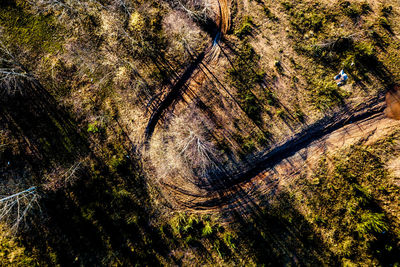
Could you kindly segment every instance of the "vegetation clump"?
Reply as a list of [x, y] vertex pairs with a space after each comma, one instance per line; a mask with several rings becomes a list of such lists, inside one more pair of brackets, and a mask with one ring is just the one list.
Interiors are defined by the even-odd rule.
[[398, 243], [400, 239], [399, 233], [393, 232], [395, 225], [393, 220], [382, 207], [382, 199], [384, 195], [378, 188], [388, 188], [387, 194], [393, 195], [400, 191], [398, 187], [389, 185], [390, 176], [385, 167], [383, 159], [387, 153], [392, 153], [394, 146], [388, 138], [386, 141], [370, 146], [355, 145], [346, 154], [340, 157], [336, 157], [331, 161], [326, 158], [321, 160], [317, 169], [305, 190], [307, 197], [307, 203], [312, 209], [309, 215], [316, 227], [325, 233], [327, 242], [336, 244], [334, 251], [343, 261], [357, 262], [361, 259], [366, 262], [388, 264], [399, 264], [397, 256], [399, 252]]
[[243, 39], [246, 37], [251, 35], [254, 28], [256, 26], [251, 16], [244, 16], [242, 24], [239, 29], [237, 29], [234, 33], [238, 38]]

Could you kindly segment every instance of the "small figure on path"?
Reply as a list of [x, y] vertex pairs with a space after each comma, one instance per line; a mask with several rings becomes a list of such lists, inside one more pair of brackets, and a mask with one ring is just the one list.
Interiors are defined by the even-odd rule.
[[339, 87], [340, 86], [341, 86], [345, 84], [348, 79], [348, 75], [343, 71], [345, 70], [341, 70], [339, 74], [338, 75], [334, 77], [334, 79]]

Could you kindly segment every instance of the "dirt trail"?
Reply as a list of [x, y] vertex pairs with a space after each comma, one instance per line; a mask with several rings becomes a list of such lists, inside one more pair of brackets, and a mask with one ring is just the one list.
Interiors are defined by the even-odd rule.
[[386, 98], [387, 108], [385, 111], [386, 115], [390, 118], [396, 119], [399, 120], [400, 118], [400, 86], [394, 86], [392, 90], [391, 90], [386, 94]]
[[[386, 94], [386, 104], [383, 96], [373, 99], [352, 109], [343, 110], [316, 122], [272, 149], [258, 155], [253, 162], [244, 164], [238, 167], [239, 171], [227, 173], [217, 173], [207, 178], [199, 179], [194, 190], [184, 189], [183, 185], [163, 184], [173, 193], [177, 205], [197, 211], [227, 210], [238, 209], [246, 213], [253, 202], [257, 202], [260, 196], [274, 195], [278, 189], [293, 180], [303, 170], [309, 168], [327, 151], [334, 151], [364, 139], [369, 141], [378, 139], [386, 135], [396, 127], [400, 126], [400, 122], [389, 118], [400, 118], [400, 92], [399, 87], [395, 87]], [[181, 93], [190, 86], [192, 90], [201, 85], [205, 78], [201, 71], [202, 65], [214, 64], [219, 47], [217, 43], [223, 34], [228, 31], [230, 23], [229, 0], [219, 0], [219, 16], [216, 22], [219, 30], [211, 45], [206, 48], [187, 68], [175, 84], [171, 86], [171, 90], [153, 113], [146, 129], [146, 138], [148, 142], [159, 120], [167, 109], [177, 100], [187, 97]]]
[[230, 25], [230, 12], [228, 0], [220, 0], [218, 1], [219, 7], [219, 19], [218, 24], [219, 30], [222, 34], [226, 34], [229, 29]]
[[226, 174], [221, 173], [216, 179], [209, 179], [205, 184], [200, 186], [206, 189], [215, 190], [224, 190], [237, 184], [250, 179], [266, 168], [273, 166], [278, 163], [283, 159], [289, 157], [299, 150], [308, 146], [314, 141], [327, 136], [333, 132], [347, 125], [352, 124], [378, 114], [382, 113], [385, 108], [385, 104], [382, 97], [376, 99], [372, 99], [354, 109], [338, 112], [315, 123], [309, 126], [283, 143], [277, 145], [271, 150], [269, 150], [265, 153], [258, 155], [254, 161], [241, 167], [239, 172]]
[[176, 101], [182, 98], [182, 91], [187, 88], [192, 88], [200, 85], [205, 77], [202, 77], [204, 72], [196, 72], [195, 70], [202, 67], [200, 65], [208, 65], [214, 62], [219, 54], [219, 48], [218, 43], [222, 36], [228, 31], [230, 23], [229, 0], [218, 0], [219, 12], [219, 16], [217, 18], [218, 31], [211, 44], [191, 62], [189, 66], [185, 70], [175, 84], [171, 86], [169, 91], [164, 98], [154, 110], [151, 115], [145, 130], [145, 141], [147, 144], [150, 140], [157, 124], [162, 117], [165, 111]]
[[162, 116], [165, 110], [169, 108], [173, 102], [177, 100], [181, 95], [181, 89], [185, 87], [186, 83], [192, 76], [195, 70], [199, 65], [205, 56], [204, 52], [197, 56], [197, 57], [186, 69], [183, 73], [178, 81], [171, 87], [170, 92], [166, 96], [160, 103], [159, 105], [152, 114], [145, 130], [145, 139], [148, 140], [150, 139], [158, 122]]
[[400, 121], [388, 118], [384, 112], [386, 105], [382, 97], [371, 101], [355, 110], [351, 110], [349, 115], [343, 113], [335, 115], [329, 119], [331, 122], [314, 125], [282, 144], [277, 146], [269, 152], [264, 155], [252, 166], [246, 167], [239, 173], [228, 176], [223, 175], [202, 182], [198, 192], [187, 192], [168, 185], [176, 194], [176, 202], [181, 206], [191, 210], [208, 212], [213, 211], [230, 211], [235, 210], [242, 213], [248, 213], [253, 205], [259, 201], [261, 196], [267, 198], [275, 194], [281, 187], [294, 182], [301, 171], [308, 170], [328, 151], [335, 151], [363, 140], [368, 143], [378, 140], [387, 135], [400, 126]]

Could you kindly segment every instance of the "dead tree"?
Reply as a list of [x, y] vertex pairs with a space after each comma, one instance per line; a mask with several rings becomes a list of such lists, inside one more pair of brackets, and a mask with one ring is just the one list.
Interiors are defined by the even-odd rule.
[[33, 76], [23, 67], [13, 55], [3, 42], [0, 41], [0, 95], [14, 95], [18, 93], [23, 94], [26, 83], [34, 80]]
[[82, 169], [82, 164], [84, 163], [84, 159], [81, 159], [74, 163], [72, 166], [65, 170], [66, 169], [57, 168], [51, 173], [46, 177], [48, 182], [47, 182], [42, 186], [46, 190], [51, 190], [55, 191], [72, 185], [79, 179], [79, 173]]
[[0, 199], [0, 221], [4, 222], [10, 225], [12, 232], [15, 232], [21, 224], [21, 223], [25, 221], [27, 215], [35, 205], [39, 206], [38, 201], [39, 197], [39, 193], [37, 192], [37, 188], [38, 187], [34, 186], [27, 189], [17, 193], [4, 197]]
[[190, 130], [189, 129], [189, 133], [186, 138], [180, 141], [177, 145], [179, 149], [180, 153], [185, 159], [190, 161], [193, 167], [199, 170], [201, 174], [205, 174], [208, 168], [215, 164], [214, 160], [215, 156], [215, 150], [212, 144], [206, 140], [201, 136], [194, 131]]
[[187, 16], [203, 21], [207, 21], [209, 18], [214, 16], [213, 6], [212, 4], [212, 0], [175, 0], [174, 2], [177, 7], [183, 11], [189, 15]]

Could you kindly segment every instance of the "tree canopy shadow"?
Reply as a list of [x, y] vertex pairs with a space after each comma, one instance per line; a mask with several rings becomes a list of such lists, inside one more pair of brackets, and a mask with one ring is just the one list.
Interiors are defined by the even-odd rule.
[[[148, 202], [149, 198], [139, 164], [130, 158], [126, 158], [114, 172], [100, 160], [94, 158], [91, 163], [93, 167], [87, 166], [79, 171], [79, 181], [68, 188], [47, 193], [41, 202], [42, 216], [35, 217], [30, 223], [28, 230], [23, 235], [23, 241], [28, 248], [39, 253], [40, 258], [45, 262], [55, 264], [85, 266], [99, 266], [116, 264], [124, 266], [141, 265], [159, 266], [161, 257], [167, 258], [170, 251], [169, 244], [165, 242], [159, 230], [149, 224], [151, 213], [149, 213], [150, 206]], [[94, 173], [92, 167], [96, 169]]]
[[34, 81], [24, 87], [24, 91], [20, 94], [9, 95], [2, 98], [1, 103], [0, 122], [4, 128], [9, 130], [12, 134], [25, 141], [28, 148], [33, 156], [34, 164], [39, 167], [50, 167], [54, 162], [65, 164], [71, 163], [75, 159], [81, 156], [86, 155], [89, 151], [89, 146], [87, 142], [85, 133], [79, 130], [75, 119], [62, 107], [57, 102], [41, 85], [38, 81]]

